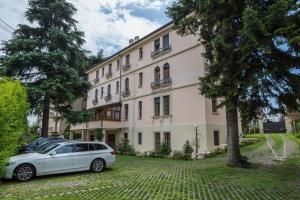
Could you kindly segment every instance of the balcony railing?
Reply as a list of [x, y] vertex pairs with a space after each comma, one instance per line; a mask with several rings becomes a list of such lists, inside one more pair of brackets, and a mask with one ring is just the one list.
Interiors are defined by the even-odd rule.
[[106, 78], [111, 78], [112, 76], [112, 72], [108, 72], [107, 74], [106, 72]]
[[94, 99], [92, 102], [94, 106], [95, 105], [98, 103], [98, 99]]
[[126, 63], [128, 64], [123, 65], [122, 69], [124, 70], [122, 71], [128, 71], [129, 70], [131, 66], [130, 63]]
[[99, 77], [97, 77], [93, 80], [94, 84], [96, 84], [100, 81]]
[[172, 84], [172, 79], [170, 78], [166, 78], [158, 81], [155, 81], [151, 83], [151, 87], [153, 90], [156, 89], [164, 87], [169, 86]]
[[130, 90], [128, 89], [123, 91], [122, 92], [122, 97], [128, 97], [130, 94]]
[[171, 45], [166, 45], [168, 46], [165, 46], [152, 52], [151, 55], [152, 58], [154, 59], [171, 51]]
[[105, 101], [107, 102], [112, 100], [112, 96], [111, 95], [107, 95], [106, 97], [105, 95]]

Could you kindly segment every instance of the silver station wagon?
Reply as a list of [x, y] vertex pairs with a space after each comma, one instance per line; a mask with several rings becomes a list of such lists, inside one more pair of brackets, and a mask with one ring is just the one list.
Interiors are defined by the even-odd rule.
[[31, 179], [35, 176], [73, 172], [90, 170], [93, 172], [101, 172], [104, 168], [112, 165], [116, 160], [115, 151], [105, 143], [101, 142], [72, 141], [67, 141], [69, 142], [65, 142], [50, 144], [45, 146], [39, 149], [35, 152], [24, 154], [18, 155], [11, 157], [7, 165], [5, 172], [5, 178], [10, 179], [14, 178], [19, 181], [27, 181]]

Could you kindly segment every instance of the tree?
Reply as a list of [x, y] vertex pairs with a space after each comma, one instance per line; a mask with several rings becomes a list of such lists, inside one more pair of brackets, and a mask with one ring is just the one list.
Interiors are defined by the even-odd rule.
[[91, 67], [95, 67], [94, 66], [101, 63], [104, 59], [104, 53], [103, 49], [102, 49], [98, 51], [96, 55], [92, 55], [88, 57], [89, 62], [89, 66]]
[[36, 114], [42, 113], [42, 136], [46, 137], [48, 134], [49, 112], [50, 105], [53, 105], [55, 110], [62, 114], [70, 111], [72, 102], [86, 93], [89, 85], [84, 74], [87, 64], [86, 51], [81, 47], [84, 43], [84, 33], [78, 30], [76, 26], [77, 21], [73, 19], [76, 9], [73, 5], [63, 0], [28, 0], [29, 7], [24, 15], [31, 25], [19, 25], [17, 30], [14, 31], [12, 38], [8, 41], [3, 43], [3, 49], [4, 57], [1, 61], [1, 72], [6, 75], [21, 80], [27, 86], [29, 99], [32, 112]]
[[27, 124], [26, 119], [28, 108], [27, 97], [25, 88], [22, 86], [20, 82], [7, 79], [0, 79], [0, 140], [0, 144], [1, 148], [0, 155], [0, 178], [3, 174], [3, 170], [7, 162], [9, 157], [16, 153], [16, 152], [20, 138], [24, 133], [26, 129]]
[[[199, 35], [199, 40], [205, 49], [204, 57], [207, 61], [205, 76], [200, 78], [200, 93], [208, 98], [224, 97], [225, 101], [220, 105], [226, 107], [226, 114], [228, 141], [228, 165], [233, 166], [239, 166], [241, 161], [239, 142], [237, 114], [239, 109], [244, 111], [247, 106], [252, 108], [247, 110], [248, 117], [254, 117], [260, 108], [269, 107], [277, 111], [285, 112], [287, 105], [295, 107], [300, 94], [300, 87], [299, 60], [299, 4], [295, 1], [288, 0], [268, 1], [239, 1], [235, 0], [221, 1], [197, 0], [193, 1], [185, 0], [178, 0], [169, 8], [167, 12], [174, 22], [175, 28], [179, 34], [184, 35], [192, 34]], [[277, 106], [272, 105], [271, 100], [277, 101]]]

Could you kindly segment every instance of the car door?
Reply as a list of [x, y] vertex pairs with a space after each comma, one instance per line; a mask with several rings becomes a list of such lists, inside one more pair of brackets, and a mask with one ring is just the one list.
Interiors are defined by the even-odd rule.
[[79, 170], [85, 170], [90, 168], [90, 165], [92, 161], [92, 158], [89, 151], [88, 144], [89, 143], [78, 143], [76, 144], [75, 145], [75, 152], [73, 158], [73, 169], [78, 171]]
[[53, 155], [49, 155], [48, 158], [45, 159], [45, 168], [44, 173], [46, 174], [61, 173], [69, 171], [72, 171], [73, 165], [72, 157], [74, 153], [74, 145], [72, 144], [66, 144], [62, 146], [61, 146], [56, 149], [55, 150], [55, 154]]

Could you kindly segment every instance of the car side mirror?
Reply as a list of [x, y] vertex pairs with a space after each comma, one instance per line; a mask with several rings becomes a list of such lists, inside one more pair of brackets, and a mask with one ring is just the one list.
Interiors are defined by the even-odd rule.
[[49, 155], [53, 156], [57, 154], [55, 153], [57, 152], [53, 151], [52, 152], [51, 151]]

